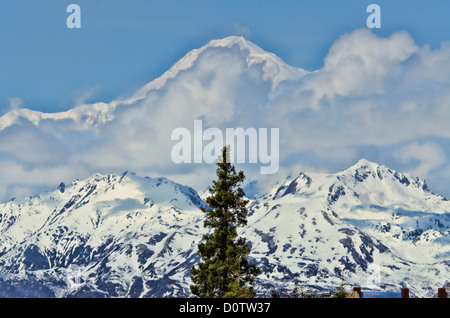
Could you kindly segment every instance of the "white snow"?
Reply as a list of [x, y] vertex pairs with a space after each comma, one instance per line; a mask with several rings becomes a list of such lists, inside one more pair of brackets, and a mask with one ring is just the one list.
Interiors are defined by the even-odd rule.
[[[341, 282], [340, 272], [344, 272], [347, 283], [364, 286], [368, 279], [368, 266], [375, 266], [380, 271], [382, 288], [395, 291], [406, 284], [415, 296], [430, 296], [430, 291], [442, 286], [449, 277], [450, 239], [450, 201], [423, 189], [424, 181], [395, 172], [386, 167], [366, 161], [360, 161], [349, 169], [333, 174], [301, 172], [297, 177], [280, 182], [270, 192], [250, 201], [248, 225], [239, 231], [252, 243], [252, 259], [265, 271], [259, 278], [259, 284], [272, 283], [284, 288], [296, 281], [302, 285], [331, 290]], [[33, 243], [46, 258], [51, 271], [78, 261], [83, 277], [101, 275], [105, 279], [127, 285], [137, 275], [151, 282], [165, 277], [177, 282], [173, 289], [174, 293], [188, 292], [189, 270], [195, 259], [196, 247], [205, 232], [199, 198], [193, 190], [164, 178], [143, 178], [130, 173], [115, 175], [94, 175], [86, 180], [74, 182], [68, 186], [28, 198], [6, 202], [0, 206], [0, 260], [3, 274], [11, 270], [23, 273], [28, 269], [25, 260], [24, 250]], [[84, 264], [75, 250], [87, 247]], [[109, 274], [102, 274], [102, 259], [106, 260]], [[43, 274], [45, 270], [35, 271]]]

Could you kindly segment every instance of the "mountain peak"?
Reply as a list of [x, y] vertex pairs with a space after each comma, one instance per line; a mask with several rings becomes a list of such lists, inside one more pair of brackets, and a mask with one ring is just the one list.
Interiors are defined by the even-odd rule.
[[235, 44], [244, 45], [247, 43], [251, 43], [244, 38], [245, 37], [239, 36], [230, 36], [220, 39], [216, 39], [210, 40], [206, 46], [213, 46], [215, 47], [220, 46], [225, 47], [229, 47]]
[[263, 80], [272, 80], [272, 88], [275, 88], [282, 80], [295, 80], [300, 78], [309, 72], [300, 68], [296, 68], [288, 65], [280, 58], [276, 55], [268, 52], [241, 36], [230, 36], [226, 38], [210, 40], [207, 44], [200, 48], [194, 49], [189, 52], [160, 77], [149, 83], [136, 92], [132, 98], [128, 102], [144, 98], [149, 90], [160, 90], [170, 78], [174, 78], [181, 71], [185, 71], [191, 68], [202, 54], [207, 50], [220, 48], [227, 49], [238, 46], [243, 57], [249, 67], [255, 64], [263, 63], [263, 67], [264, 75]]
[[348, 169], [357, 168], [363, 168], [365, 167], [370, 168], [379, 167], [379, 164], [374, 162], [372, 162], [364, 158], [361, 158], [358, 162]]
[[[62, 296], [85, 295], [86, 288], [92, 288], [98, 295], [114, 297], [148, 297], [189, 296], [189, 270], [195, 262], [198, 245], [206, 231], [202, 226], [204, 215], [200, 208], [206, 206], [195, 190], [163, 178], [140, 177], [130, 171], [118, 174], [97, 174], [69, 186], [61, 183], [58, 189], [27, 199], [0, 204], [0, 233], [4, 239], [0, 245], [0, 273], [8, 275], [8, 280], [0, 280], [0, 291], [8, 290], [7, 286], [21, 286], [23, 278], [36, 277], [42, 285]], [[301, 173], [294, 179], [290, 178], [274, 193], [261, 196], [248, 203], [249, 219], [243, 233], [252, 246], [252, 257], [264, 273], [257, 279], [260, 285], [274, 287], [296, 277], [307, 279], [306, 284], [322, 289], [331, 289], [340, 279], [340, 270], [348, 271], [348, 281], [352, 284], [366, 276], [371, 264], [385, 263], [382, 279], [387, 283], [379, 288], [398, 288], [406, 278], [427, 282], [427, 286], [415, 285], [413, 291], [421, 296], [429, 293], [429, 288], [443, 283], [435, 271], [448, 273], [448, 235], [450, 202], [414, 187], [400, 185], [402, 175], [385, 167], [361, 159], [357, 164], [358, 168], [345, 174]], [[73, 285], [70, 264], [76, 264], [83, 282]], [[382, 179], [378, 178], [378, 171], [365, 169], [373, 165], [378, 166]], [[255, 183], [250, 183], [248, 189], [253, 190]]]
[[[74, 127], [78, 130], [85, 130], [91, 128], [97, 128], [110, 121], [114, 118], [115, 109], [120, 105], [129, 105], [145, 98], [148, 92], [154, 90], [158, 90], [164, 87], [168, 80], [175, 78], [180, 72], [188, 70], [194, 66], [197, 60], [201, 57], [204, 52], [214, 49], [219, 49], [228, 50], [237, 47], [240, 49], [235, 51], [247, 64], [249, 68], [254, 65], [261, 65], [263, 73], [263, 81], [270, 81], [272, 85], [272, 90], [276, 88], [280, 82], [287, 80], [296, 80], [304, 76], [308, 72], [300, 68], [296, 68], [288, 65], [280, 58], [275, 54], [268, 52], [241, 36], [231, 36], [220, 39], [215, 39], [210, 41], [205, 45], [197, 49], [194, 49], [189, 52], [161, 76], [150, 82], [134, 93], [130, 98], [114, 100], [109, 103], [98, 102], [91, 104], [86, 104], [78, 105], [67, 111], [52, 113], [46, 113], [24, 108], [20, 108], [9, 112], [0, 117], [0, 131], [23, 121], [32, 123], [36, 128], [42, 120], [49, 120], [56, 121], [69, 120], [75, 123]], [[215, 64], [210, 67], [214, 68]]]
[[264, 51], [263, 49], [242, 37], [243, 36], [231, 36], [220, 39], [216, 39], [212, 40], [206, 45], [202, 48], [215, 47], [223, 47], [230, 48], [235, 45], [239, 46], [241, 50], [243, 50], [247, 49], [250, 53], [251, 54], [269, 54], [274, 55], [274, 54]]

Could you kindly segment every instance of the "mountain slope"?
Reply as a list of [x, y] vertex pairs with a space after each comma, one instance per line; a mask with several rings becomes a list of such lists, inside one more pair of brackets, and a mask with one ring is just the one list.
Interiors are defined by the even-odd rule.
[[201, 57], [213, 49], [228, 49], [237, 48], [239, 53], [245, 59], [248, 69], [253, 65], [261, 64], [263, 72], [262, 80], [270, 82], [273, 90], [281, 81], [292, 80], [296, 80], [309, 73], [301, 68], [296, 68], [288, 65], [275, 55], [265, 51], [259, 47], [241, 37], [235, 36], [231, 36], [217, 40], [212, 40], [204, 46], [189, 52], [161, 76], [145, 85], [128, 98], [115, 100], [109, 103], [98, 103], [81, 105], [64, 112], [54, 113], [44, 113], [23, 108], [13, 110], [0, 117], [0, 131], [13, 125], [20, 124], [22, 119], [31, 122], [34, 126], [39, 126], [40, 122], [46, 120], [60, 121], [69, 120], [75, 122], [74, 129], [78, 130], [82, 130], [101, 126], [115, 118], [116, 108], [125, 107], [143, 100], [150, 92], [162, 89], [170, 79], [174, 79], [178, 74], [193, 67]]
[[[252, 239], [253, 254], [261, 262], [274, 270], [267, 280], [283, 280], [292, 281], [292, 277], [304, 285], [329, 287], [339, 285], [342, 271], [349, 284], [397, 291], [402, 287], [409, 287], [416, 296], [431, 296], [429, 289], [433, 292], [448, 280], [450, 269], [450, 203], [446, 198], [430, 193], [424, 181], [393, 171], [388, 168], [361, 159], [357, 164], [336, 174], [301, 173], [295, 178], [285, 181], [273, 188], [271, 192], [253, 201], [249, 207], [250, 211], [249, 226], [244, 233]], [[280, 260], [278, 267], [273, 265], [273, 259]], [[378, 284], [372, 284], [375, 276]]]
[[[6, 277], [14, 277], [14, 280], [29, 279], [29, 273], [47, 285], [52, 285], [45, 277], [52, 276], [55, 281], [55, 296], [71, 294], [86, 295], [86, 291], [78, 290], [79, 285], [90, 286], [88, 295], [100, 296], [106, 293], [110, 296], [124, 296], [132, 293], [129, 289], [136, 275], [145, 275], [148, 280], [156, 279], [161, 280], [172, 271], [179, 271], [179, 266], [186, 266], [186, 262], [195, 257], [194, 249], [203, 231], [199, 223], [201, 216], [199, 208], [204, 204], [193, 189], [172, 182], [164, 178], [150, 179], [124, 173], [120, 175], [96, 175], [84, 181], [77, 181], [67, 187], [62, 183], [57, 190], [20, 201], [11, 201], [1, 206], [1, 268]], [[141, 293], [157, 293], [143, 285], [142, 279], [137, 279]], [[74, 270], [83, 279], [77, 282]], [[67, 286], [66, 290], [57, 290], [61, 284]], [[169, 287], [176, 295], [176, 284]], [[185, 273], [181, 273], [179, 279], [183, 281]], [[151, 288], [160, 288], [157, 284]]]
[[[250, 200], [248, 226], [240, 230], [252, 247], [251, 260], [263, 269], [256, 285], [257, 291], [267, 295], [271, 289], [290, 289], [297, 283], [304, 287], [330, 291], [340, 283], [343, 275], [349, 285], [397, 291], [402, 287], [409, 287], [413, 296], [432, 297], [437, 289], [445, 284], [450, 272], [450, 201], [430, 192], [423, 181], [394, 171], [384, 166], [361, 160], [356, 165], [335, 174], [301, 173], [294, 178], [282, 181], [269, 192]], [[130, 173], [118, 175], [95, 175], [85, 181], [76, 181], [67, 186], [62, 183], [56, 190], [25, 199], [9, 201], [0, 206], [0, 283], [3, 296], [42, 295], [64, 297], [172, 297], [189, 295], [189, 269], [197, 261], [196, 247], [205, 231], [202, 224], [203, 214], [199, 208], [206, 205], [193, 189], [172, 182], [164, 178], [142, 178]]]
[[213, 40], [201, 48], [192, 50], [174, 65], [159, 78], [149, 83], [142, 88], [134, 95], [133, 99], [140, 99], [144, 97], [148, 91], [162, 88], [169, 79], [173, 78], [179, 73], [192, 67], [193, 65], [205, 51], [216, 48], [226, 48], [230, 49], [234, 46], [239, 48], [239, 50], [245, 57], [248, 68], [255, 64], [263, 64], [264, 80], [270, 80], [272, 83], [272, 88], [275, 88], [279, 82], [286, 80], [296, 80], [309, 72], [299, 68], [295, 68], [284, 63], [280, 58], [273, 54], [265, 51], [259, 47], [239, 36], [231, 36], [218, 40]]
[[[179, 174], [180, 168], [171, 159], [171, 149], [175, 143], [171, 137], [173, 130], [182, 127], [190, 129], [195, 119], [203, 119], [203, 128], [212, 127], [223, 129], [230, 127], [273, 127], [266, 121], [274, 116], [268, 115], [270, 100], [285, 96], [286, 85], [292, 85], [309, 73], [302, 69], [289, 66], [274, 54], [267, 52], [241, 37], [229, 37], [211, 41], [201, 48], [190, 51], [166, 72], [143, 87], [129, 97], [119, 98], [108, 103], [101, 102], [77, 106], [65, 112], [48, 113], [22, 108], [13, 110], [0, 117], [0, 166], [5, 170], [0, 181], [0, 202], [13, 198], [43, 192], [62, 181], [67, 183], [76, 178], [85, 178], [97, 172], [121, 171], [128, 169], [147, 175], [155, 175], [163, 171]], [[210, 180], [204, 178], [200, 181], [206, 186]]]

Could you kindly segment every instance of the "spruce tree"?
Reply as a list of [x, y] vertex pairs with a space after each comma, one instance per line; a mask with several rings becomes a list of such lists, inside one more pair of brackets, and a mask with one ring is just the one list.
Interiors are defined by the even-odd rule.
[[333, 298], [345, 298], [348, 296], [348, 292], [345, 290], [345, 286], [348, 285], [344, 282], [344, 278], [342, 276], [342, 280], [340, 285], [336, 287], [336, 290], [332, 295]]
[[244, 237], [238, 237], [237, 228], [247, 225], [247, 207], [248, 201], [244, 197], [244, 192], [240, 186], [245, 178], [243, 171], [236, 172], [235, 166], [230, 164], [229, 147], [223, 147], [221, 156], [217, 159], [216, 179], [208, 191], [212, 194], [206, 200], [208, 208], [201, 208], [205, 214], [204, 227], [209, 228], [211, 233], [203, 235], [203, 240], [198, 246], [198, 254], [201, 258], [199, 263], [193, 266], [190, 273], [193, 284], [189, 287], [194, 296], [207, 298], [221, 297], [251, 297], [252, 293], [251, 285], [260, 270], [246, 259], [251, 251]]

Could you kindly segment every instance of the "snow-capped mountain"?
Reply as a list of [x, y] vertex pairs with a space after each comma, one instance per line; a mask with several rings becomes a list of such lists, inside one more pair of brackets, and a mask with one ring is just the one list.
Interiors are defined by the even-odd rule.
[[245, 235], [252, 238], [253, 254], [270, 274], [266, 281], [296, 281], [304, 285], [321, 286], [329, 289], [332, 284], [339, 285], [338, 274], [342, 273], [348, 283], [354, 286], [399, 291], [401, 287], [408, 287], [417, 297], [431, 296], [448, 281], [450, 270], [450, 201], [431, 192], [424, 181], [392, 170], [386, 167], [363, 159], [350, 168], [335, 174], [301, 173], [295, 178], [283, 181], [270, 192], [253, 201], [250, 205], [249, 227], [244, 231]]
[[[51, 189], [53, 185], [62, 181], [68, 183], [77, 178], [84, 179], [97, 172], [104, 173], [115, 171], [132, 170], [144, 175], [163, 175], [176, 179], [174, 175], [167, 175], [167, 170], [180, 176], [180, 170], [170, 158], [171, 149], [175, 143], [171, 138], [173, 130], [180, 127], [190, 129], [195, 119], [202, 119], [205, 128], [210, 127], [272, 127], [266, 120], [274, 117], [267, 114], [270, 108], [265, 104], [285, 91], [286, 87], [306, 76], [308, 72], [302, 69], [289, 66], [274, 54], [267, 52], [241, 37], [233, 36], [208, 42], [202, 47], [189, 52], [158, 78], [153, 80], [128, 97], [121, 97], [108, 103], [101, 102], [77, 106], [67, 111], [55, 113], [46, 113], [25, 108], [15, 109], [0, 117], [0, 166], [7, 170], [8, 178], [0, 178], [0, 202], [17, 196], [30, 195]], [[210, 180], [205, 178], [201, 180], [205, 188]], [[197, 171], [192, 171], [193, 175], [198, 176]], [[277, 113], [283, 113], [278, 106]], [[196, 165], [195, 169], [204, 168]]]
[[186, 267], [195, 259], [195, 248], [203, 231], [201, 224], [202, 213], [199, 208], [205, 205], [193, 189], [172, 182], [164, 178], [142, 178], [130, 173], [118, 175], [95, 175], [84, 181], [76, 181], [67, 187], [61, 183], [58, 189], [19, 201], [15, 200], [7, 202], [0, 207], [1, 240], [0, 253], [0, 267], [5, 279], [12, 278], [9, 288], [3, 286], [3, 291], [19, 292], [21, 284], [27, 284], [35, 279], [39, 287], [44, 289], [43, 295], [66, 296], [70, 295], [91, 297], [105, 296], [148, 296], [163, 295], [168, 289], [173, 296], [183, 289], [176, 286], [186, 280]]
[[238, 48], [245, 58], [247, 66], [249, 68], [254, 64], [263, 64], [263, 80], [270, 80], [272, 84], [272, 88], [275, 88], [281, 81], [298, 79], [308, 73], [308, 72], [300, 68], [295, 68], [286, 64], [277, 55], [265, 51], [256, 45], [239, 36], [231, 36], [223, 39], [213, 40], [203, 47], [191, 51], [175, 64], [159, 78], [149, 83], [139, 90], [133, 97], [133, 99], [142, 99], [150, 90], [161, 89], [169, 79], [173, 78], [179, 73], [192, 67], [194, 63], [198, 60], [201, 54], [215, 48], [226, 48], [230, 49], [234, 47]]
[[265, 51], [259, 47], [239, 36], [232, 36], [221, 39], [212, 40], [204, 46], [189, 52], [161, 76], [150, 82], [137, 91], [129, 98], [115, 100], [109, 103], [103, 103], [85, 104], [77, 106], [65, 112], [51, 113], [45, 113], [33, 110], [22, 108], [13, 110], [0, 117], [0, 131], [11, 126], [21, 124], [21, 120], [27, 121], [38, 127], [43, 120], [57, 121], [70, 121], [74, 123], [73, 130], [81, 130], [99, 127], [109, 122], [114, 119], [117, 108], [125, 107], [139, 102], [146, 98], [150, 93], [163, 89], [170, 80], [175, 78], [181, 73], [190, 69], [205, 55], [211, 54], [210, 51], [214, 49], [236, 49], [238, 56], [242, 57], [245, 61], [246, 67], [249, 68], [253, 65], [261, 65], [262, 71], [262, 80], [270, 83], [272, 90], [282, 81], [296, 80], [309, 73], [303, 69], [290, 66], [285, 63], [276, 55]]
[[[195, 190], [163, 178], [143, 178], [131, 173], [124, 173], [119, 175], [95, 175], [83, 181], [75, 181], [69, 185], [60, 184], [55, 190], [20, 200], [16, 199], [0, 205], [0, 296], [113, 297], [136, 297], [189, 296], [189, 269], [197, 261], [196, 247], [205, 232], [201, 207], [206, 205]], [[335, 174], [301, 173], [296, 177], [281, 181], [268, 193], [253, 197], [249, 204], [248, 225], [240, 231], [248, 240], [252, 250], [251, 260], [263, 269], [255, 286], [257, 291], [268, 294], [271, 289], [290, 289], [297, 283], [301, 286], [329, 291], [335, 288], [343, 277], [349, 285], [397, 291], [402, 287], [409, 287], [413, 296], [432, 297], [440, 286], [447, 284], [450, 271], [450, 201], [429, 191], [426, 182], [361, 159], [356, 165]]]

